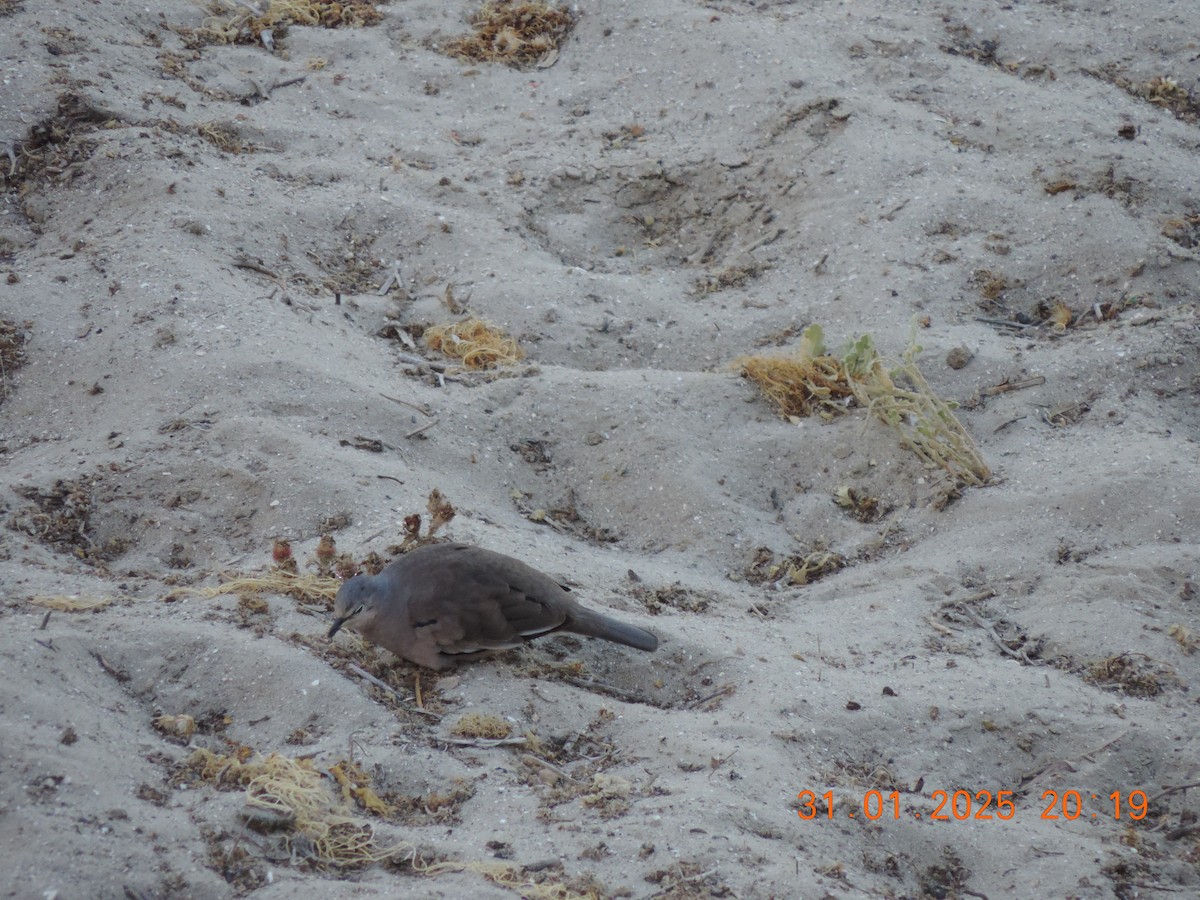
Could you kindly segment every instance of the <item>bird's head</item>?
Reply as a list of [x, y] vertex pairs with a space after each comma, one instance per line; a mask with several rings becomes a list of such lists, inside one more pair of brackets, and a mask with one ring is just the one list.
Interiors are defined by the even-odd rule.
[[360, 632], [374, 619], [378, 609], [379, 593], [370, 576], [358, 575], [343, 583], [339, 590], [334, 603], [333, 614], [334, 620], [327, 636], [332, 639], [344, 624]]

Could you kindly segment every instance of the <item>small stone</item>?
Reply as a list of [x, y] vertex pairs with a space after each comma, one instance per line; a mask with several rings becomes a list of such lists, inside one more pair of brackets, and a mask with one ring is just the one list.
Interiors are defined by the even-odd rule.
[[946, 358], [946, 364], [951, 368], [956, 370], [961, 369], [966, 366], [971, 359], [973, 355], [965, 346], [959, 346], [949, 351]]

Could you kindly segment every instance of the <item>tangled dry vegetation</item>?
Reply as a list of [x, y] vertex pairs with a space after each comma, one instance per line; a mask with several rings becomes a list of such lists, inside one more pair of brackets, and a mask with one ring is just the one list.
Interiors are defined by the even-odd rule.
[[383, 16], [368, 0], [270, 0], [263, 12], [249, 4], [227, 0], [217, 0], [209, 5], [210, 14], [193, 36], [209, 43], [229, 43], [256, 44], [262, 41], [263, 32], [291, 25], [333, 28], [342, 27], [363, 27], [379, 24]]
[[1157, 76], [1145, 81], [1129, 78], [1116, 63], [1112, 63], [1093, 70], [1084, 70], [1093, 76], [1113, 84], [1133, 96], [1167, 110], [1182, 121], [1195, 122], [1200, 118], [1200, 94], [1183, 87], [1176, 78], [1165, 75]]
[[821, 328], [814, 325], [806, 329], [798, 346], [786, 355], [756, 355], [743, 357], [736, 361], [743, 375], [755, 382], [766, 396], [778, 405], [782, 414], [790, 418], [804, 418], [817, 414], [827, 419], [846, 411], [849, 401], [853, 396], [842, 361], [825, 353], [821, 340]]
[[97, 479], [58, 480], [49, 488], [34, 486], [17, 486], [14, 490], [32, 504], [20, 510], [9, 520], [9, 527], [30, 536], [58, 552], [70, 554], [76, 558], [98, 565], [114, 560], [127, 550], [131, 543], [128, 538], [118, 537], [102, 540], [96, 536], [92, 521], [92, 514], [95, 508], [94, 493], [101, 484]]
[[794, 554], [779, 559], [769, 547], [759, 547], [746, 573], [748, 579], [752, 584], [791, 585], [805, 585], [813, 583], [847, 566], [847, 560], [841, 554], [823, 549], [817, 549], [805, 554]]
[[330, 609], [341, 582], [337, 578], [322, 574], [294, 574], [281, 567], [265, 574], [237, 576], [212, 587], [204, 588], [179, 588], [168, 595], [168, 599], [174, 601], [190, 594], [205, 599], [210, 599], [224, 595], [248, 596], [260, 594], [273, 594], [291, 597], [303, 603], [314, 603]]
[[827, 419], [847, 410], [851, 399], [894, 430], [904, 446], [913, 451], [927, 467], [943, 469], [959, 484], [974, 486], [986, 484], [992, 475], [974, 442], [955, 416], [949, 403], [935, 395], [916, 366], [915, 357], [920, 348], [911, 345], [902, 360], [888, 368], [867, 334], [847, 345], [837, 357], [826, 352], [820, 325], [807, 327], [797, 348], [787, 355], [754, 355], [736, 360], [744, 376], [756, 382], [765, 395], [778, 404], [784, 415], [794, 418], [818, 414]]
[[1190, 214], [1168, 220], [1163, 226], [1161, 233], [1180, 246], [1190, 250], [1200, 247], [1200, 214]]
[[25, 346], [29, 338], [30, 325], [27, 323], [23, 325], [7, 320], [0, 320], [0, 403], [9, 396], [9, 385], [14, 374], [24, 365], [26, 358]]
[[384, 849], [376, 842], [373, 824], [353, 812], [348, 798], [354, 798], [368, 809], [383, 806], [373, 791], [352, 781], [352, 776], [364, 781], [354, 763], [339, 762], [332, 769], [343, 777], [337, 780], [345, 795], [339, 798], [327, 787], [325, 777], [308, 758], [297, 759], [274, 753], [265, 756], [248, 754], [244, 747], [231, 754], [219, 754], [207, 749], [198, 749], [186, 760], [183, 781], [188, 775], [220, 788], [245, 790], [247, 810], [242, 814], [247, 825], [255, 830], [280, 832], [287, 851], [319, 866], [341, 868], [358, 866], [414, 851], [409, 844], [397, 844]]
[[572, 17], [567, 7], [555, 7], [539, 2], [514, 2], [510, 0], [495, 0], [484, 3], [472, 18], [473, 34], [456, 37], [446, 42], [441, 49], [446, 55], [476, 62], [500, 62], [517, 66], [544, 64], [551, 58], [573, 25]]
[[4, 187], [21, 199], [31, 191], [46, 184], [69, 184], [80, 171], [80, 165], [92, 155], [99, 141], [89, 136], [117, 118], [115, 114], [98, 106], [80, 94], [69, 91], [58, 96], [57, 108], [53, 114], [30, 126], [27, 137], [13, 144], [9, 166], [0, 168]]
[[50, 596], [36, 596], [29, 598], [29, 603], [51, 611], [68, 612], [87, 612], [99, 610], [112, 604], [114, 598], [84, 598], [73, 595], [54, 595]]
[[274, 836], [291, 857], [304, 860], [317, 868], [342, 871], [380, 862], [428, 877], [455, 872], [473, 872], [524, 897], [540, 900], [595, 900], [601, 895], [591, 884], [578, 887], [555, 879], [554, 873], [530, 873], [503, 863], [475, 861], [425, 861], [415, 846], [407, 841], [394, 841], [385, 846], [376, 835], [375, 821], [394, 822], [406, 803], [386, 800], [372, 787], [370, 776], [355, 761], [341, 760], [323, 771], [309, 758], [258, 754], [241, 744], [226, 754], [202, 748], [194, 751], [183, 764], [173, 780], [178, 784], [203, 782], [220, 790], [244, 790], [246, 804], [241, 816], [244, 826], [266, 837]]
[[456, 323], [430, 327], [424, 331], [423, 338], [430, 348], [441, 352], [447, 356], [459, 358], [467, 369], [487, 369], [515, 363], [524, 358], [524, 353], [514, 339], [495, 326], [476, 318], [469, 318]]

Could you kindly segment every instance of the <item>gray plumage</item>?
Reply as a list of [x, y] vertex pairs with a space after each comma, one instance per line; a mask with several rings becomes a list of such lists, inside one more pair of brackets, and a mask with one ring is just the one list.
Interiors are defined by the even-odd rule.
[[406, 659], [435, 670], [444, 670], [477, 653], [518, 647], [527, 640], [557, 631], [595, 637], [651, 652], [659, 646], [656, 635], [581, 606], [553, 579], [514, 558], [475, 546], [448, 542], [417, 548], [396, 559], [377, 576], [358, 575], [343, 583], [336, 597], [330, 639], [344, 625], [357, 631], [366, 639]]

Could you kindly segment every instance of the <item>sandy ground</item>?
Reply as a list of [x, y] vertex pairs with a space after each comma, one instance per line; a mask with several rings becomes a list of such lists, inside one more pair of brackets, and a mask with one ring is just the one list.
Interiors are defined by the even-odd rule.
[[[408, 0], [381, 5], [382, 22], [363, 28], [292, 27], [264, 46], [197, 42], [206, 14], [198, 4], [0, 2], [0, 141], [11, 146], [0, 205], [0, 315], [7, 323], [0, 422], [0, 849], [5, 897], [506, 897], [1163, 897], [1200, 892], [1199, 774], [1198, 677], [1200, 136], [1194, 9], [1175, 2], [582, 2], [556, 60], [524, 69], [449, 59], [438, 48], [467, 31], [472, 3]], [[327, 645], [323, 604], [277, 593], [209, 598], [178, 591], [269, 568], [274, 540], [290, 539], [302, 568], [326, 530], [355, 558], [387, 551], [437, 487], [459, 512], [441, 534], [516, 555], [572, 585], [580, 598], [661, 635], [656, 655], [560, 637], [437, 677], [342, 639]], [[834, 347], [863, 333], [896, 358], [916, 334], [924, 376], [958, 411], [997, 478], [944, 504], [949, 486], [860, 408], [829, 421], [784, 419], [730, 363], [745, 353], [780, 352], [816, 321]], [[308, 759], [331, 803], [395, 856], [367, 867], [323, 867], [293, 823], [264, 834], [245, 823], [246, 791], [206, 781], [188, 762], [197, 750]], [[477, 314], [516, 336], [527, 359], [501, 372], [439, 375], [409, 358], [445, 359], [397, 333]], [[762, 578], [762, 561], [836, 551], [848, 565], [808, 586]], [[332, 768], [349, 760], [387, 809], [337, 800]], [[514, 743], [450, 742], [471, 712], [506, 721]], [[860, 523], [831, 500], [843, 485], [882, 501], [883, 519]], [[159, 715], [193, 715], [199, 729], [183, 738], [153, 727]], [[89, 612], [47, 610], [60, 597], [112, 601]], [[1044, 320], [1058, 301], [1074, 315], [1065, 331]], [[888, 799], [883, 818], [862, 814], [870, 790]], [[386, 680], [397, 696], [355, 675], [351, 663]], [[806, 821], [803, 791], [821, 795]], [[959, 819], [942, 800], [960, 790]]]

